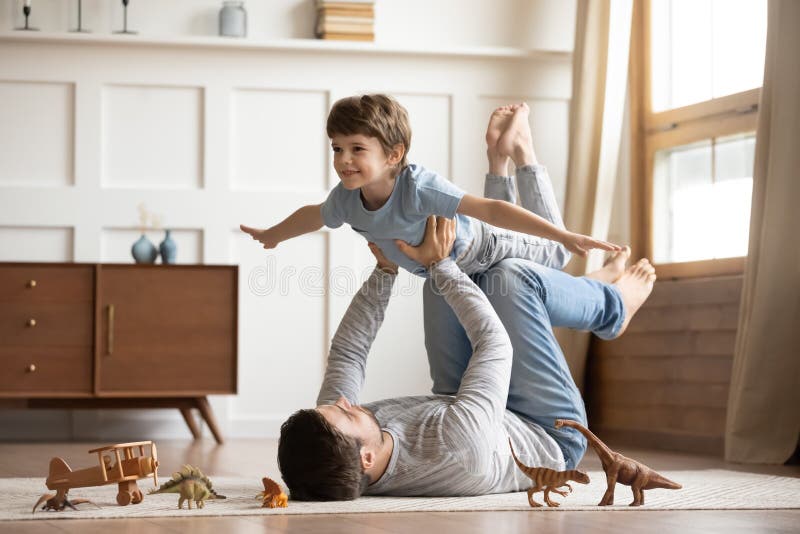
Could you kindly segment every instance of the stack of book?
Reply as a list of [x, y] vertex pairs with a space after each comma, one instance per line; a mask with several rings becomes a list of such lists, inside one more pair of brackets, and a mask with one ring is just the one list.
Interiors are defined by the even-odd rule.
[[317, 13], [316, 36], [321, 39], [336, 40], [374, 41], [374, 0], [316, 0]]

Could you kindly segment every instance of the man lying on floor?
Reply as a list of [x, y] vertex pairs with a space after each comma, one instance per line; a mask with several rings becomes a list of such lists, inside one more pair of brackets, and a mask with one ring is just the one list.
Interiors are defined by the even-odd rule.
[[[297, 411], [282, 425], [278, 454], [279, 466], [292, 500], [349, 500], [365, 495], [431, 496], [477, 495], [525, 490], [531, 483], [514, 465], [507, 442], [510, 436], [523, 463], [560, 470], [575, 468], [586, 448], [585, 441], [568, 430], [551, 428], [556, 417], [585, 421], [584, 407], [552, 332], [552, 325], [588, 330], [606, 339], [619, 336], [651, 290], [656, 275], [646, 259], [627, 269], [613, 285], [585, 277], [577, 278], [526, 260], [504, 260], [484, 274], [479, 288], [449, 257], [455, 235], [454, 221], [430, 217], [423, 242], [405, 253], [412, 259], [429, 267], [430, 279], [468, 337], [466, 351], [456, 338], [454, 348], [464, 351], [465, 368], [455, 393], [387, 399], [358, 406], [369, 350], [383, 320], [397, 270], [377, 249], [372, 249], [379, 263], [352, 301], [334, 337], [317, 408]], [[522, 323], [528, 350], [516, 353], [496, 309]], [[452, 331], [442, 313], [443, 330]]]

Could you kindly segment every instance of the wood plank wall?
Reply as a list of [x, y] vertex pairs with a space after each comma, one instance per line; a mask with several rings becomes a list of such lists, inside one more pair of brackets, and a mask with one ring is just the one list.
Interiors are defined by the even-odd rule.
[[724, 433], [727, 403], [742, 285], [742, 275], [721, 277], [658, 281], [651, 296], [631, 322], [626, 333], [614, 341], [593, 340], [587, 365], [586, 400], [589, 423], [601, 438], [630, 445], [722, 455], [724, 448]]

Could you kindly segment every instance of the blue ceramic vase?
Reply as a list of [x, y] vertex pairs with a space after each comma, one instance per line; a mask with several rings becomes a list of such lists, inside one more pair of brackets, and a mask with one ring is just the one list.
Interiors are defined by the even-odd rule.
[[163, 264], [175, 264], [177, 256], [177, 245], [171, 236], [171, 230], [167, 229], [166, 231], [164, 240], [160, 243], [159, 248]]
[[133, 244], [131, 251], [133, 257], [137, 263], [145, 263], [150, 264], [154, 263], [158, 255], [158, 251], [153, 243], [143, 234], [142, 234], [138, 240]]

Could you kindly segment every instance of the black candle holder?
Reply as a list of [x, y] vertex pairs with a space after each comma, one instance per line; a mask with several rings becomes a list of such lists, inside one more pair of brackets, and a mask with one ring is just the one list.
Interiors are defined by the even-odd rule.
[[121, 0], [124, 7], [124, 17], [123, 30], [114, 32], [112, 33], [116, 34], [136, 34], [139, 32], [133, 31], [129, 31], [127, 27], [127, 11], [129, 0]]
[[24, 27], [19, 28], [15, 28], [16, 30], [25, 31], [39, 31], [39, 28], [34, 28], [29, 26], [29, 17], [32, 10], [30, 5], [23, 5], [23, 13], [25, 17], [25, 22]]
[[69, 31], [75, 33], [90, 33], [90, 30], [82, 28], [82, 0], [78, 0], [78, 15], [77, 28]]

